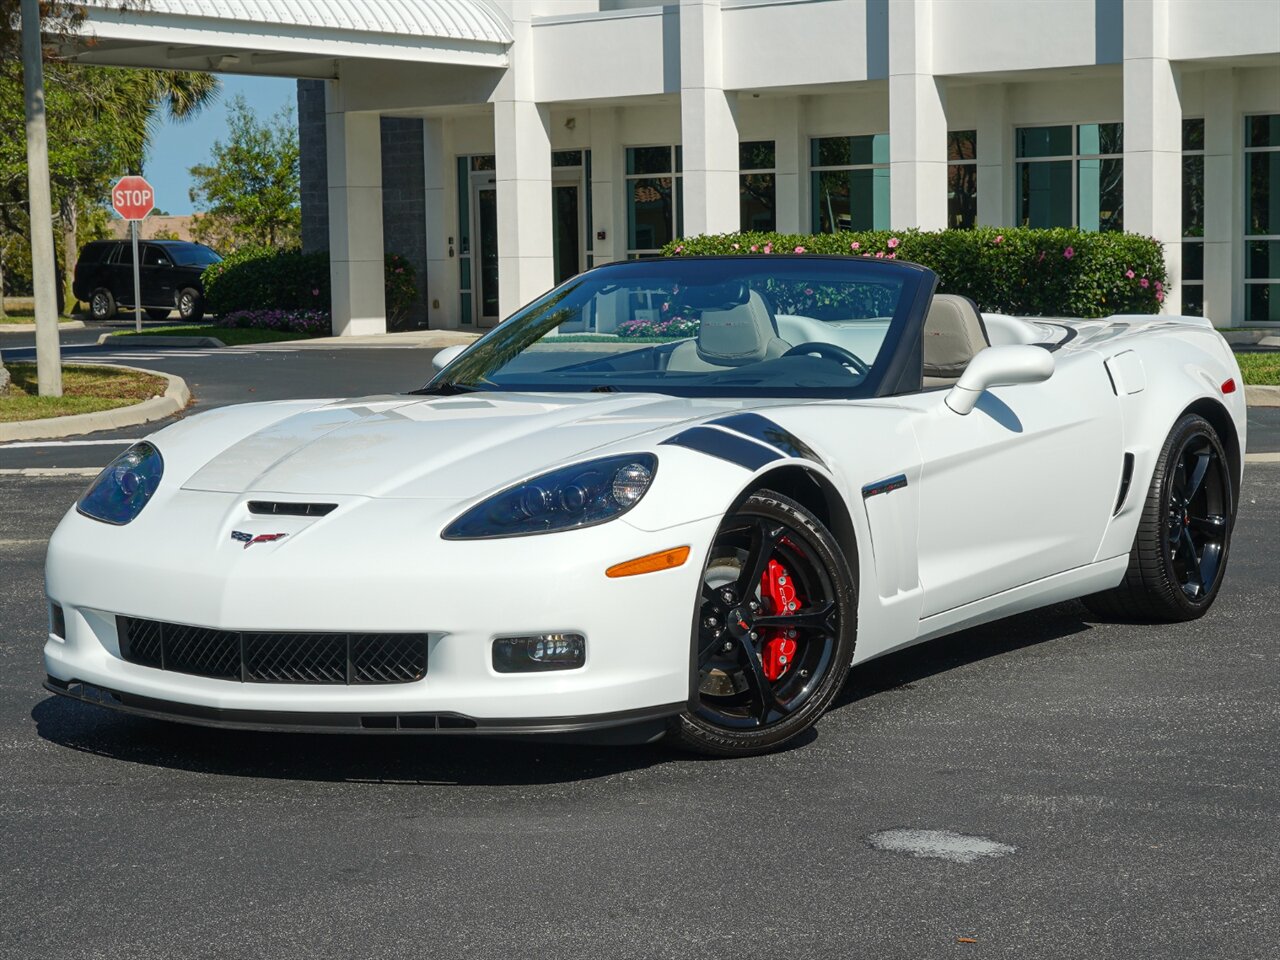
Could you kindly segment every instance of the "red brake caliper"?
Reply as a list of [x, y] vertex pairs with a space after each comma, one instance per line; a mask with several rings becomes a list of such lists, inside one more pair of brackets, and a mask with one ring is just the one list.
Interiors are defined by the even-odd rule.
[[[794, 614], [800, 609], [793, 580], [786, 568], [771, 558], [761, 580], [761, 595], [768, 607], [767, 614], [772, 616]], [[767, 679], [772, 682], [784, 676], [791, 667], [797, 647], [794, 631], [775, 626], [764, 631], [765, 638], [761, 650], [762, 669]]]

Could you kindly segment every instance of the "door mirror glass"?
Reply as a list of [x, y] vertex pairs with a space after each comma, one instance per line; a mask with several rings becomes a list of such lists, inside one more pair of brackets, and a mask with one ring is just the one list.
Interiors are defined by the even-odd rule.
[[992, 387], [1041, 382], [1049, 378], [1054, 370], [1054, 355], [1045, 348], [1032, 345], [1004, 345], [984, 348], [974, 356], [956, 384], [947, 394], [944, 402], [956, 413], [966, 415], [972, 411], [984, 391]]

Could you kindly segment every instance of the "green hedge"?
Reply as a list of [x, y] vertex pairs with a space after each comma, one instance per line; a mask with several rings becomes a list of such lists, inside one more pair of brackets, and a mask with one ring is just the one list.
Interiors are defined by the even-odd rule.
[[1168, 278], [1161, 245], [1149, 237], [1119, 233], [1093, 233], [1076, 229], [982, 228], [969, 230], [921, 231], [877, 231], [811, 235], [748, 233], [693, 237], [672, 241], [662, 251], [668, 256], [762, 253], [785, 255], [800, 252], [908, 260], [928, 267], [939, 275], [939, 291], [972, 297], [984, 311], [1046, 316], [1097, 317], [1120, 313], [1158, 313]]
[[[331, 308], [329, 255], [327, 251], [304, 253], [298, 249], [250, 247], [237, 250], [222, 261], [207, 268], [202, 275], [207, 309], [219, 316], [242, 310], [317, 310], [329, 312]], [[384, 274], [388, 318], [395, 322], [404, 315], [416, 296], [416, 275], [412, 266], [401, 254], [386, 253]]]

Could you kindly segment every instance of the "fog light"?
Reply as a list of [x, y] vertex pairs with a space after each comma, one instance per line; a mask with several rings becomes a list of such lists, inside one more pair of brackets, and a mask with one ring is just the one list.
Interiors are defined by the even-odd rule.
[[64, 611], [61, 605], [51, 602], [49, 613], [49, 632], [60, 639], [66, 639], [66, 628]]
[[496, 672], [503, 673], [534, 672], [575, 669], [583, 666], [585, 662], [585, 637], [578, 634], [546, 634], [529, 636], [497, 638], [493, 644], [493, 665]]

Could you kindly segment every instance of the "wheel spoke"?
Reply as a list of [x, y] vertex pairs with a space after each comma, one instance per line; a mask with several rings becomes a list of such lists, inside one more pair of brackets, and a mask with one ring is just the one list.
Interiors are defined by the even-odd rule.
[[1197, 494], [1209, 469], [1211, 458], [1211, 453], [1207, 451], [1198, 454], [1195, 465], [1187, 482], [1184, 495], [1185, 499], [1189, 502]]
[[770, 524], [763, 520], [758, 520], [752, 525], [750, 545], [736, 585], [736, 592], [739, 599], [744, 599], [755, 595], [759, 588], [760, 582], [774, 548], [786, 529], [780, 525]]
[[748, 639], [744, 637], [739, 640], [739, 650], [745, 662], [744, 675], [755, 701], [755, 715], [758, 722], [762, 725], [767, 722], [771, 711], [783, 712], [783, 707], [777, 699], [767, 678], [764, 674], [758, 653]]
[[1179, 539], [1177, 551], [1185, 564], [1188, 576], [1187, 586], [1194, 587], [1197, 594], [1205, 589], [1205, 582], [1201, 569], [1200, 559], [1189, 531], [1184, 528]]
[[757, 628], [775, 628], [818, 629], [828, 632], [834, 632], [831, 621], [836, 609], [835, 603], [829, 601], [819, 606], [796, 613], [755, 617], [752, 625]]
[[1212, 515], [1205, 517], [1190, 516], [1190, 524], [1192, 528], [1213, 538], [1219, 538], [1224, 535], [1226, 528], [1226, 518], [1220, 515]]

